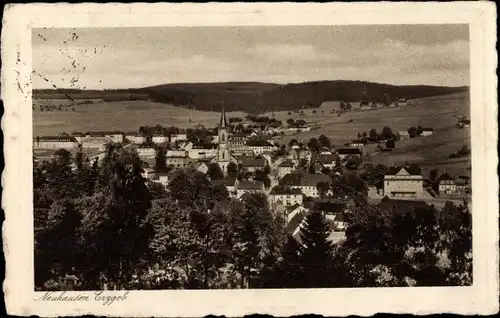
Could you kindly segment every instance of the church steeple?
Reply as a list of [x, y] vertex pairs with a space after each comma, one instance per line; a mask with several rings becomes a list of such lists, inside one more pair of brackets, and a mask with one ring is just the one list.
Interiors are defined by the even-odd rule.
[[227, 124], [226, 119], [224, 106], [222, 109], [220, 121], [219, 126], [219, 128], [226, 128]]

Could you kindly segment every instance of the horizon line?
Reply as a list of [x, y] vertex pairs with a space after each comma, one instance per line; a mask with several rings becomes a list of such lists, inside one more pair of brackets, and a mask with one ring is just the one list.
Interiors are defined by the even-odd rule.
[[246, 83], [265, 84], [281, 86], [313, 83], [330, 82], [362, 82], [371, 84], [386, 85], [398, 87], [412, 87], [421, 86], [434, 87], [457, 88], [470, 88], [470, 85], [446, 86], [427, 84], [403, 84], [401, 85], [377, 82], [373, 82], [365, 80], [338, 80], [316, 80], [295, 82], [281, 83], [272, 82], [256, 81], [242, 81], [198, 82], [174, 82], [138, 87], [107, 88], [77, 88], [73, 87], [43, 88], [37, 88], [33, 87], [32, 90], [77, 90], [81, 91], [92, 90], [118, 90], [141, 89], [156, 87], [164, 85], [178, 85], [213, 84], [242, 84]]

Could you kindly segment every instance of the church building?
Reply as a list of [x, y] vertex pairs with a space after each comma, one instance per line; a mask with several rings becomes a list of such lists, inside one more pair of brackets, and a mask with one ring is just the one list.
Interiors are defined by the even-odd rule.
[[217, 151], [216, 161], [225, 175], [227, 174], [227, 167], [230, 162], [236, 162], [236, 160], [229, 150], [229, 138], [228, 125], [226, 119], [225, 110], [223, 109], [221, 113], [221, 116], [218, 128], [218, 136], [219, 142], [218, 146]]

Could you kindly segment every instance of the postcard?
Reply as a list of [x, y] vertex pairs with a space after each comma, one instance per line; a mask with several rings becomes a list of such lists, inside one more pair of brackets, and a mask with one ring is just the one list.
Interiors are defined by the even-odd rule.
[[22, 4], [5, 6], [2, 35], [2, 96], [5, 106], [2, 128], [5, 137], [2, 205], [6, 216], [3, 232], [7, 276], [3, 285], [8, 314], [54, 317], [71, 315], [193, 317], [209, 315], [241, 316], [254, 313], [284, 316], [307, 314], [338, 316], [389, 313], [431, 314], [435, 313], [494, 314], [499, 308], [497, 132], [496, 23], [495, 4], [487, 2], [424, 3], [372, 3]]

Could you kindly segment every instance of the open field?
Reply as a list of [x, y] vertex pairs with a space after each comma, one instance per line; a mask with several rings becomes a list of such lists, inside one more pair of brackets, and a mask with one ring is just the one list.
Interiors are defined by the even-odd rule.
[[[358, 133], [367, 132], [373, 128], [379, 132], [387, 125], [395, 132], [405, 130], [412, 126], [434, 127], [434, 135], [426, 137], [418, 137], [410, 140], [398, 142], [393, 153], [383, 154], [373, 152], [375, 145], [369, 145], [370, 158], [365, 163], [401, 164], [407, 161], [420, 163], [425, 170], [441, 167], [454, 175], [471, 173], [467, 169], [471, 163], [465, 158], [451, 160], [447, 157], [465, 144], [470, 147], [470, 129], [457, 129], [455, 116], [469, 115], [469, 98], [467, 93], [456, 93], [454, 94], [411, 100], [411, 106], [403, 106], [396, 108], [384, 108], [362, 111], [352, 111], [339, 116], [331, 110], [338, 108], [338, 102], [326, 102], [319, 108], [304, 110], [305, 116], [292, 111], [269, 112], [264, 115], [285, 121], [289, 118], [305, 120], [313, 125], [311, 131], [277, 138], [279, 143], [287, 143], [293, 138], [305, 141], [312, 137], [317, 137], [322, 134], [327, 135], [338, 148], [345, 143], [356, 138]], [[76, 111], [64, 111], [42, 112], [34, 109], [34, 136], [55, 135], [65, 132], [70, 133], [75, 131], [106, 130], [137, 131], [141, 125], [158, 125], [168, 126], [172, 125], [184, 128], [193, 127], [198, 124], [213, 126], [217, 124], [220, 113], [201, 111], [146, 101], [133, 101], [105, 102], [101, 100], [89, 105], [79, 105]], [[228, 112], [227, 117], [246, 117], [244, 112]], [[317, 111], [316, 115], [312, 114], [313, 110]]]
[[289, 118], [304, 119], [309, 122], [316, 122], [317, 127], [308, 132], [304, 132], [279, 138], [278, 142], [287, 144], [293, 138], [306, 142], [310, 138], [325, 134], [338, 147], [342, 147], [344, 143], [357, 138], [358, 133], [368, 132], [373, 128], [380, 132], [386, 126], [391, 128], [394, 132], [406, 130], [412, 126], [430, 127], [434, 129], [434, 135], [426, 137], [419, 137], [397, 143], [394, 152], [381, 154], [373, 152], [375, 145], [369, 145], [368, 149], [371, 155], [367, 163], [400, 164], [406, 162], [418, 162], [431, 166], [436, 162], [449, 162], [448, 156], [464, 145], [470, 146], [470, 129], [459, 129], [455, 127], [456, 120], [453, 116], [469, 115], [469, 104], [468, 95], [463, 93], [444, 95], [444, 96], [420, 99], [411, 101], [413, 106], [403, 106], [396, 108], [388, 108], [360, 111], [353, 111], [340, 115], [331, 113], [332, 109], [337, 105], [333, 102], [325, 103], [322, 108], [315, 109], [318, 115], [312, 115], [313, 109], [305, 111], [305, 117], [293, 112], [291, 117], [287, 112], [274, 112], [275, 119], [285, 120]]
[[[140, 126], [150, 125], [176, 126], [184, 128], [193, 127], [198, 124], [209, 125], [216, 125], [220, 117], [220, 113], [216, 112], [207, 112], [172, 106], [166, 104], [143, 101], [130, 101], [108, 102], [100, 101], [93, 104], [83, 105], [79, 105], [75, 111], [60, 111], [42, 112], [37, 109], [33, 111], [33, 132], [34, 136], [57, 135], [63, 132], [70, 133], [77, 131], [81, 132], [92, 131], [103, 131], [118, 130], [126, 132], [133, 131], [138, 131]], [[244, 116], [243, 112], [228, 112], [227, 117], [240, 116]]]

